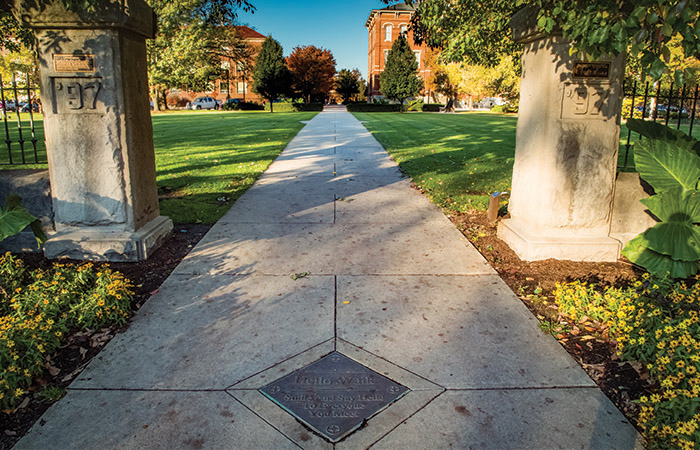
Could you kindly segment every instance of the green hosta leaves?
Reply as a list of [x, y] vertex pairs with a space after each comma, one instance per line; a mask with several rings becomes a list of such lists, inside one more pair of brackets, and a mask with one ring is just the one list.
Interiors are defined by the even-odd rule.
[[38, 242], [41, 243], [45, 241], [46, 237], [41, 227], [40, 221], [30, 214], [21, 204], [21, 198], [16, 195], [11, 195], [6, 200], [6, 204], [4, 208], [0, 207], [0, 241], [14, 235], [19, 234], [25, 227], [30, 226], [36, 237]]
[[635, 264], [643, 267], [651, 273], [662, 275], [669, 274], [673, 278], [687, 278], [698, 272], [699, 266], [698, 261], [683, 261], [675, 260], [670, 256], [662, 254], [650, 249], [648, 245], [649, 241], [646, 237], [647, 232], [641, 234], [630, 241], [622, 252], [622, 254]]
[[681, 141], [674, 142], [658, 139], [645, 139], [635, 143], [634, 149], [635, 153], [635, 165], [642, 179], [649, 183], [658, 192], [665, 192], [680, 187], [687, 190], [695, 190], [700, 178], [700, 157], [685, 146], [677, 144]]
[[681, 187], [665, 192], [640, 201], [657, 217], [664, 222], [668, 221], [688, 223], [700, 223], [700, 192], [696, 191], [684, 191]]

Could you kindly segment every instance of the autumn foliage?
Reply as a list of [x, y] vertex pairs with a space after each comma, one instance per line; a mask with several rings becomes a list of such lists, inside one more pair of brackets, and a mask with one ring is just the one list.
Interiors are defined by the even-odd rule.
[[324, 49], [310, 45], [308, 46], [297, 46], [287, 58], [287, 65], [292, 74], [293, 84], [293, 88], [307, 103], [313, 100], [322, 101], [327, 98], [334, 85], [334, 80], [336, 72], [336, 62], [330, 50]]

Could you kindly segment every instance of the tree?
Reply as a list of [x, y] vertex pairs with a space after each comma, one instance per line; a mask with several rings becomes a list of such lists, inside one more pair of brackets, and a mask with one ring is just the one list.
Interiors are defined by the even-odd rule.
[[388, 54], [384, 70], [380, 76], [380, 89], [383, 95], [393, 100], [399, 101], [402, 105], [406, 99], [417, 95], [423, 87], [423, 81], [417, 76], [418, 62], [405, 37], [402, 33], [394, 42]]
[[335, 90], [342, 98], [343, 103], [347, 103], [353, 96], [358, 94], [360, 86], [359, 79], [356, 73], [347, 69], [342, 69], [337, 77]]
[[273, 112], [273, 102], [277, 97], [289, 93], [291, 89], [292, 76], [286, 64], [283, 54], [282, 46], [274, 39], [269, 35], [264, 41], [259, 52], [252, 75], [253, 79], [253, 91], [259, 94], [270, 102], [270, 111]]
[[322, 101], [326, 99], [333, 87], [334, 79], [336, 73], [335, 60], [330, 50], [324, 49], [310, 45], [295, 47], [291, 54], [287, 58], [287, 64], [292, 76], [292, 83], [293, 89], [303, 97], [307, 103], [311, 102], [312, 97]]
[[[643, 71], [656, 79], [669, 70], [670, 46], [674, 38], [682, 38], [682, 50], [684, 58], [700, 56], [700, 2], [684, 0], [625, 0], [592, 2], [587, 0], [495, 0], [488, 2], [473, 0], [407, 0], [418, 8], [411, 22], [417, 42], [427, 42], [430, 47], [443, 49], [443, 58], [449, 61], [466, 61], [473, 64], [495, 65], [503, 54], [516, 55], [517, 49], [510, 37], [509, 21], [513, 14], [522, 7], [534, 8], [538, 29], [548, 35], [561, 30], [564, 38], [570, 40], [574, 51], [593, 59], [606, 55], [615, 55], [625, 52], [632, 57], [639, 58]], [[677, 82], [681, 82], [689, 74], [681, 69], [673, 71]]]

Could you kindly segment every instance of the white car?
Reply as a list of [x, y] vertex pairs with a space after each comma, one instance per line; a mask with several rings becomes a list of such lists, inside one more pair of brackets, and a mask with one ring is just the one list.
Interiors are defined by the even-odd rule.
[[205, 109], [218, 109], [218, 105], [215, 99], [211, 97], [198, 97], [188, 105], [188, 109], [196, 110]]

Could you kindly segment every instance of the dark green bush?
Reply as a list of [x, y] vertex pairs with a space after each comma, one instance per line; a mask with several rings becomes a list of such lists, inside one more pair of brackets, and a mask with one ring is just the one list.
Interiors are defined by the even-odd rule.
[[[282, 102], [280, 103], [274, 103], [273, 112], [289, 112], [312, 111], [323, 111], [323, 103], [290, 103]], [[265, 111], [270, 111], [270, 104], [266, 102], [265, 107]]]
[[517, 106], [512, 105], [508, 104], [505, 104], [501, 105], [496, 105], [490, 109], [492, 112], [503, 113], [514, 113], [518, 112], [518, 110]]
[[444, 108], [445, 104], [423, 104], [422, 109], [423, 112], [439, 112], [441, 108]]
[[422, 99], [415, 99], [417, 100], [413, 100], [408, 103], [408, 111], [423, 111], [423, 109], [424, 103]]
[[346, 109], [350, 112], [397, 112], [401, 111], [401, 105], [397, 104], [382, 104], [358, 103], [356, 104], [348, 104]]

